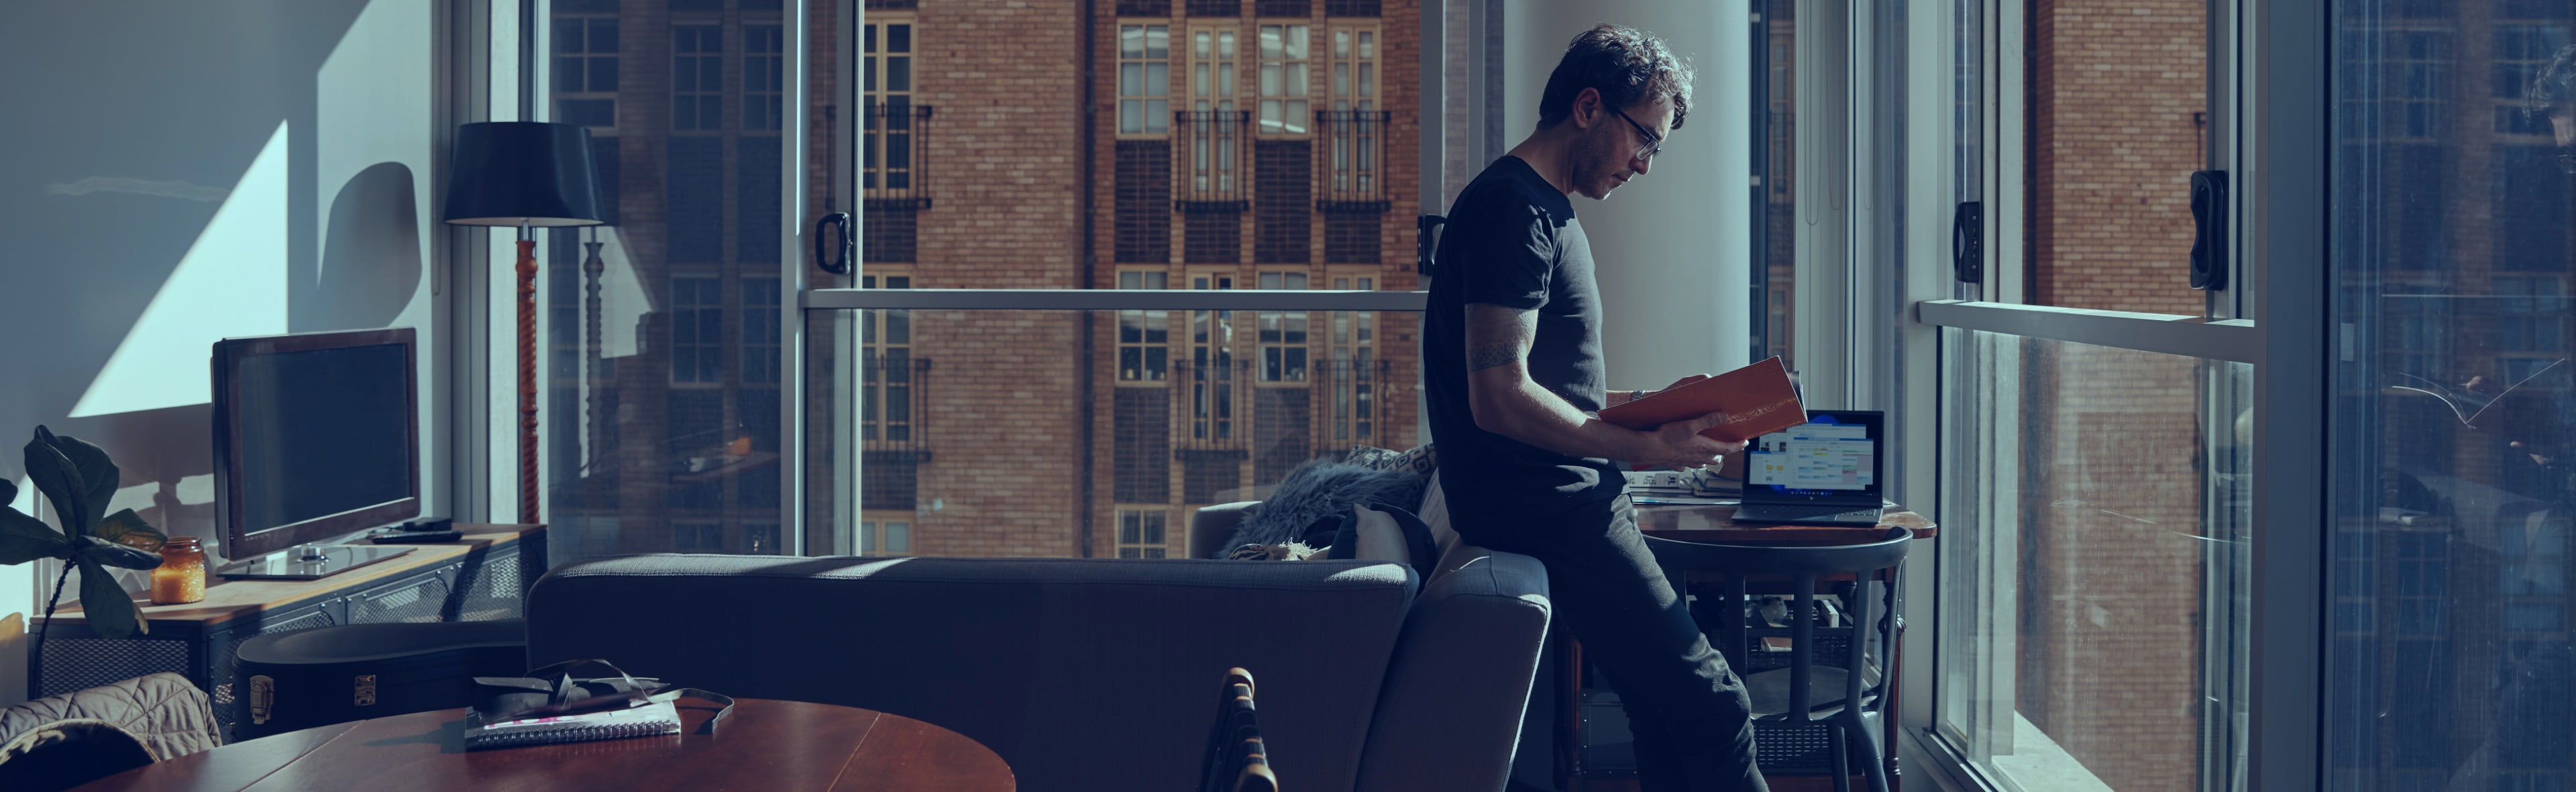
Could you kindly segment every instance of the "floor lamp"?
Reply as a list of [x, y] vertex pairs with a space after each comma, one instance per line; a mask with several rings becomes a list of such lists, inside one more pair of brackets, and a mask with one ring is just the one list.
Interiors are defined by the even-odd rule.
[[519, 524], [539, 523], [540, 484], [537, 451], [537, 398], [535, 332], [535, 245], [532, 228], [597, 225], [603, 222], [590, 136], [583, 126], [538, 122], [487, 122], [462, 125], [458, 132], [444, 213], [446, 224], [518, 228], [516, 273], [517, 388], [519, 420]]

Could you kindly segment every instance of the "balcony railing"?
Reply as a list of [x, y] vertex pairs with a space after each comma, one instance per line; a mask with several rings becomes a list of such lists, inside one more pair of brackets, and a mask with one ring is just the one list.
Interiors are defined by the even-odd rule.
[[871, 460], [925, 462], [930, 461], [931, 453], [926, 442], [923, 421], [929, 401], [929, 383], [932, 359], [878, 354], [863, 357], [860, 388], [862, 405], [859, 432], [863, 451]]
[[1250, 127], [1250, 110], [1228, 111], [1182, 111], [1175, 114], [1181, 168], [1175, 168], [1175, 210], [1185, 213], [1241, 213], [1249, 210], [1250, 181], [1245, 164], [1244, 131]]
[[1390, 111], [1316, 111], [1316, 124], [1325, 141], [1326, 151], [1318, 159], [1318, 212], [1386, 212], [1391, 206], [1386, 196], [1382, 170], [1384, 138], [1392, 116]]
[[933, 106], [906, 102], [871, 102], [864, 108], [861, 146], [862, 156], [861, 183], [866, 209], [928, 209], [932, 202], [923, 190], [926, 173], [915, 145], [917, 137], [926, 130], [933, 115]]

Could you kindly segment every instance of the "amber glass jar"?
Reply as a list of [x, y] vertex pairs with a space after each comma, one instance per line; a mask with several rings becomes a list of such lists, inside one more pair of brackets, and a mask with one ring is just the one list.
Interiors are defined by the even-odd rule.
[[194, 537], [171, 537], [159, 548], [163, 563], [152, 571], [150, 585], [151, 601], [155, 604], [175, 604], [196, 602], [203, 599], [206, 582], [206, 558], [199, 539]]

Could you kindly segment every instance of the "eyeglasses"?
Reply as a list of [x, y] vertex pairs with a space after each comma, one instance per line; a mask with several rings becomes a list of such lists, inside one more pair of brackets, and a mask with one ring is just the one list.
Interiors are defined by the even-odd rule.
[[1616, 108], [1607, 108], [1614, 114], [1631, 125], [1646, 142], [1632, 158], [1650, 162], [1655, 157], [1661, 153], [1660, 137]]

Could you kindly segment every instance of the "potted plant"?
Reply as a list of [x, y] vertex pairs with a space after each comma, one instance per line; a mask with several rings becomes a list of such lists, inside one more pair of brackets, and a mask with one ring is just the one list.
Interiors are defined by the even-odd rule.
[[9, 508], [18, 490], [13, 480], [0, 476], [0, 564], [14, 565], [48, 557], [67, 561], [46, 604], [47, 629], [38, 634], [34, 656], [41, 664], [43, 640], [50, 631], [50, 620], [72, 569], [80, 569], [83, 584], [80, 598], [90, 629], [100, 637], [117, 640], [148, 629], [132, 600], [106, 568], [151, 569], [160, 565], [158, 550], [167, 538], [128, 508], [110, 514], [105, 511], [119, 483], [119, 471], [102, 448], [70, 436], [56, 436], [40, 425], [24, 451], [26, 474], [52, 506], [62, 528], [59, 532], [38, 518]]

